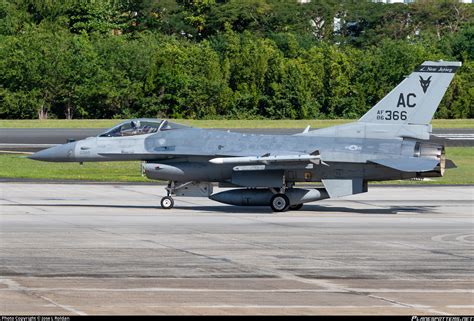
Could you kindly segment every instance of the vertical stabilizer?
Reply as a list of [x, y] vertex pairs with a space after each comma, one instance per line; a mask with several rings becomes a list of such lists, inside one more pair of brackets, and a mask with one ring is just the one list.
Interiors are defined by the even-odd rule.
[[456, 62], [440, 61], [436, 62], [430, 61], [426, 61], [421, 65], [372, 108], [359, 120], [359, 122], [384, 124], [417, 125], [426, 125], [430, 123], [437, 108], [457, 70], [461, 66], [461, 62]]

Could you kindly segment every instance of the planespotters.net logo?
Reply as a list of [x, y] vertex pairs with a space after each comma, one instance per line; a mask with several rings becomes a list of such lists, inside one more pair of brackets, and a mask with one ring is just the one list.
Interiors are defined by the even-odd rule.
[[474, 321], [474, 317], [468, 316], [470, 317], [462, 316], [412, 316], [411, 321]]

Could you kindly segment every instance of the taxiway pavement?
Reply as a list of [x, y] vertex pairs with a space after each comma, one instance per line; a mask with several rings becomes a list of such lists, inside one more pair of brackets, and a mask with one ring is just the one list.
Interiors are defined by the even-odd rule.
[[203, 198], [177, 198], [174, 210], [161, 210], [158, 205], [164, 186], [133, 185], [0, 183], [0, 314], [252, 314], [403, 314], [408, 315], [437, 314], [474, 315], [474, 186], [425, 186], [369, 187], [369, 193], [307, 204], [299, 211], [274, 214], [267, 208], [226, 206]]

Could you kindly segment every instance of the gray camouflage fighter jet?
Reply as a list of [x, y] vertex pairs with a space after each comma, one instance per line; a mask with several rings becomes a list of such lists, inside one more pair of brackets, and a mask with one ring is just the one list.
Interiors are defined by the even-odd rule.
[[[461, 66], [460, 62], [426, 61], [356, 122], [317, 130], [306, 129], [301, 133], [293, 135], [260, 135], [194, 128], [158, 119], [137, 119], [124, 122], [97, 136], [39, 151], [29, 157], [36, 160], [60, 162], [125, 161], [143, 161], [143, 171], [149, 179], [168, 181], [167, 194], [161, 201], [162, 208], [167, 209], [174, 207], [173, 196], [204, 196], [222, 203], [244, 206], [270, 206], [276, 212], [300, 209], [303, 203], [366, 192], [368, 181], [393, 180], [443, 176], [445, 168], [455, 167], [453, 163], [446, 160], [444, 146], [428, 142], [431, 130], [430, 122], [457, 69]], [[325, 188], [295, 188], [296, 182], [322, 182]], [[213, 182], [232, 189], [213, 194]]]

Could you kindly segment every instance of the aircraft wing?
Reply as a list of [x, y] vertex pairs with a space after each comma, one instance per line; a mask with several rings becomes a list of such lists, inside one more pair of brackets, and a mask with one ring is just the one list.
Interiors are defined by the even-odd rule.
[[435, 169], [435, 167], [439, 165], [440, 161], [435, 159], [430, 159], [415, 157], [397, 157], [399, 158], [381, 159], [370, 160], [370, 162], [385, 166], [394, 169], [405, 172], [424, 172], [431, 171]]
[[283, 152], [282, 154], [272, 155], [269, 153], [259, 156], [250, 156], [244, 155], [240, 156], [234, 155], [220, 155], [205, 153], [187, 152], [178, 152], [171, 150], [169, 151], [165, 151], [145, 153], [125, 152], [113, 152], [99, 153], [99, 155], [112, 158], [115, 157], [122, 160], [133, 159], [151, 160], [168, 159], [178, 157], [192, 156], [209, 157], [209, 162], [215, 164], [251, 165], [252, 164], [279, 165], [283, 166], [289, 164], [326, 164], [320, 160], [319, 151], [315, 151], [310, 154], [300, 154], [293, 152]]

